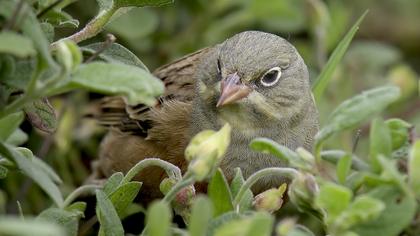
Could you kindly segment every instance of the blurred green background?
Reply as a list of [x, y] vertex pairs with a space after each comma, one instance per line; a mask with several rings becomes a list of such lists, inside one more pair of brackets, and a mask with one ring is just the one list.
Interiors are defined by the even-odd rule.
[[[87, 45], [91, 42], [104, 41], [106, 33], [113, 33], [117, 38], [117, 42], [132, 50], [152, 71], [159, 66], [206, 46], [217, 44], [236, 33], [246, 30], [260, 30], [280, 35], [294, 44], [305, 60], [313, 81], [325, 64], [331, 52], [353, 23], [366, 10], [370, 10], [322, 99], [317, 101], [320, 112], [321, 126], [331, 112], [342, 101], [364, 90], [390, 83], [400, 86], [403, 96], [382, 115], [386, 118], [399, 117], [413, 124], [420, 124], [420, 103], [418, 87], [420, 68], [420, 0], [356, 0], [352, 1], [336, 0], [323, 1], [316, 0], [177, 0], [172, 4], [157, 8], [130, 9], [127, 14], [111, 22], [101, 35], [82, 43]], [[96, 158], [99, 143], [104, 131], [92, 121], [83, 117], [93, 97], [83, 91], [51, 99], [61, 121], [55, 136], [49, 136], [32, 129], [28, 123], [25, 127], [29, 134], [28, 147], [54, 167], [63, 179], [63, 192], [67, 193], [83, 183], [90, 173], [90, 162]], [[8, 212], [16, 212], [16, 200], [21, 200], [24, 213], [37, 213], [49, 205], [41, 191], [26, 178], [16, 174], [0, 185], [12, 194], [8, 197], [10, 204]], [[364, 126], [358, 127], [329, 140], [330, 147], [338, 147], [351, 151], [357, 130], [361, 130], [359, 144], [355, 153], [365, 157], [369, 129], [367, 121]], [[97, 13], [97, 4], [94, 0], [74, 2], [64, 10], [80, 21], [79, 29]], [[63, 28], [55, 32], [56, 39], [72, 34], [78, 30], [74, 28]]]

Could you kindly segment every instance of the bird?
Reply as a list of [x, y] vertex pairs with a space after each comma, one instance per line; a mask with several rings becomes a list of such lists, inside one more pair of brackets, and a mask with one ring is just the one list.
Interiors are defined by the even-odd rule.
[[[318, 129], [318, 113], [312, 94], [307, 66], [295, 47], [285, 39], [274, 34], [258, 31], [245, 31], [234, 35], [220, 43], [197, 51], [156, 69], [152, 74], [164, 83], [165, 91], [155, 106], [149, 107], [142, 104], [128, 106], [124, 98], [116, 96], [103, 98], [100, 103], [100, 111], [96, 117], [99, 123], [110, 128], [100, 145], [99, 158], [95, 166], [99, 175], [107, 177], [116, 172], [126, 172], [137, 163], [145, 158], [156, 157], [174, 164], [184, 172], [188, 165], [184, 157], [184, 151], [193, 136], [203, 130], [217, 130], [227, 123], [232, 127], [230, 144], [219, 166], [229, 182], [234, 176], [234, 169], [240, 167], [245, 179], [260, 169], [271, 167], [280, 167], [288, 164], [269, 154], [256, 152], [250, 149], [249, 144], [254, 138], [261, 137], [269, 138], [293, 150], [299, 147], [311, 150], [314, 137]], [[159, 190], [159, 184], [165, 176], [165, 171], [157, 167], [149, 167], [136, 176], [136, 180], [143, 182], [142, 191], [146, 199], [153, 199], [163, 197]], [[286, 180], [280, 177], [265, 177], [253, 185], [252, 192], [258, 193], [272, 187], [277, 187]]]

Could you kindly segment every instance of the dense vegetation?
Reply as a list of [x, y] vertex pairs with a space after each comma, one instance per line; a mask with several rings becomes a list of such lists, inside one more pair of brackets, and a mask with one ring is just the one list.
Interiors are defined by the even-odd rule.
[[[0, 235], [121, 235], [125, 233], [155, 235], [278, 235], [420, 235], [418, 201], [420, 197], [420, 142], [415, 135], [415, 124], [419, 122], [418, 76], [420, 53], [418, 25], [420, 1], [344, 1], [296, 0], [274, 1], [246, 0], [183, 1], [159, 0], [107, 0], [87, 1], [63, 0], [0, 0]], [[116, 173], [102, 185], [84, 184], [91, 172], [90, 162], [96, 158], [99, 142], [105, 131], [91, 120], [84, 118], [92, 100], [101, 94], [126, 96], [130, 103], [152, 104], [163, 90], [163, 85], [148, 70], [204, 46], [216, 44], [238, 31], [256, 29], [278, 34], [292, 42], [303, 56], [310, 70], [315, 98], [320, 111], [321, 128], [316, 137], [314, 150], [291, 150], [263, 137], [254, 140], [249, 146], [254, 150], [269, 153], [288, 162], [289, 167], [263, 169], [245, 180], [238, 168], [233, 182], [228, 184], [218, 165], [229, 142], [230, 126], [217, 131], [203, 133], [192, 140], [187, 149], [188, 171], [182, 175], [179, 169], [160, 160], [152, 159], [139, 162], [128, 174]], [[143, 167], [157, 165], [165, 169], [169, 177], [160, 184], [165, 197], [156, 201], [146, 209], [134, 201], [141, 188], [141, 183], [131, 180]], [[257, 179], [268, 175], [285, 175], [292, 181], [253, 197], [250, 188]], [[208, 194], [195, 196], [190, 184], [205, 179], [209, 180]]]

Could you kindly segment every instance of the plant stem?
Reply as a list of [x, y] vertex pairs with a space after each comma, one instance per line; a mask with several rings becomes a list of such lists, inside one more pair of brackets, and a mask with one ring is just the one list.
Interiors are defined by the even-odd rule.
[[294, 177], [298, 175], [299, 173], [296, 169], [292, 168], [273, 167], [271, 168], [266, 168], [258, 171], [251, 175], [245, 182], [241, 187], [233, 202], [233, 206], [236, 208], [237, 205], [241, 202], [242, 198], [247, 190], [260, 179], [266, 176], [274, 175]]
[[97, 185], [83, 185], [74, 190], [65, 200], [63, 203], [63, 207], [62, 205], [61, 208], [64, 208], [69, 205], [78, 197], [81, 195], [86, 194], [94, 194], [96, 190], [101, 188], [101, 186]]
[[123, 179], [122, 184], [129, 182], [132, 179], [141, 171], [146, 168], [152, 166], [158, 166], [164, 169], [168, 175], [169, 177], [173, 177], [177, 179], [177, 180], [181, 180], [182, 178], [181, 170], [176, 166], [166, 161], [162, 160], [158, 158], [149, 158], [141, 161], [137, 163], [134, 167], [130, 169]]
[[109, 9], [103, 10], [93, 19], [81, 30], [72, 35], [55, 42], [51, 44], [50, 48], [54, 49], [57, 47], [57, 43], [60, 41], [67, 40], [71, 40], [77, 43], [95, 36], [102, 31], [103, 28], [108, 22], [117, 9], [119, 9], [114, 6]]

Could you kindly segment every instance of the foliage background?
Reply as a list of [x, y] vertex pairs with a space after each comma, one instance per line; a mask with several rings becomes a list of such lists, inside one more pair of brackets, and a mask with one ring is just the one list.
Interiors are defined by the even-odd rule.
[[[368, 8], [369, 11], [349, 49], [329, 85], [325, 95], [318, 103], [322, 125], [334, 108], [344, 100], [363, 90], [390, 83], [401, 87], [402, 97], [384, 113], [383, 117], [399, 117], [415, 125], [420, 123], [420, 101], [418, 97], [418, 84], [420, 69], [420, 25], [420, 0], [356, 0], [352, 1], [336, 0], [285, 0], [281, 1], [261, 0], [181, 0], [172, 4], [157, 8], [132, 9], [125, 15], [109, 24], [104, 32], [82, 44], [104, 40], [107, 32], [113, 33], [117, 38], [117, 42], [124, 45], [132, 51], [152, 70], [181, 56], [207, 46], [215, 44], [238, 32], [246, 30], [259, 30], [274, 33], [287, 39], [295, 45], [309, 67], [312, 79], [316, 78], [331, 52], [354, 21]], [[98, 95], [79, 91], [52, 98], [51, 103], [56, 110], [60, 121], [59, 126], [55, 134], [51, 136], [34, 129], [27, 123], [23, 124], [22, 129], [29, 134], [26, 145], [54, 168], [63, 180], [62, 190], [64, 194], [69, 193], [84, 182], [90, 173], [90, 162], [96, 158], [98, 146], [104, 131], [92, 121], [83, 117], [89, 107], [88, 103]], [[17, 173], [11, 173], [9, 177], [0, 181], [0, 187], [4, 191], [8, 204], [5, 211], [14, 214], [18, 212], [16, 201], [20, 201], [24, 214], [36, 214], [49, 206], [50, 202], [41, 190], [28, 179]], [[356, 152], [366, 153], [369, 125], [365, 124], [353, 130], [347, 131], [328, 141], [328, 147], [338, 147], [348, 151], [352, 149], [357, 130], [360, 129], [360, 140]], [[98, 12], [96, 1], [76, 1], [64, 10], [80, 21], [79, 29]], [[59, 28], [55, 33], [56, 40], [77, 31], [77, 28]], [[417, 134], [420, 129], [417, 125]]]

